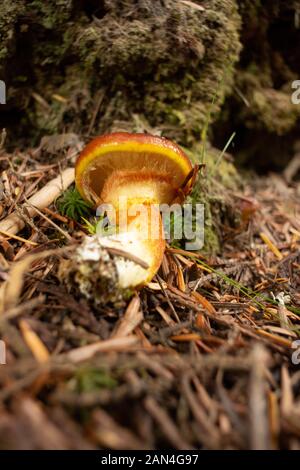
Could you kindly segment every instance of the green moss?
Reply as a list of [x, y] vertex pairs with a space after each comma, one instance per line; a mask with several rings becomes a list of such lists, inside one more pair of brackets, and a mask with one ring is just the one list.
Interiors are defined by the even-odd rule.
[[65, 26], [65, 22], [69, 20], [71, 14], [73, 9], [73, 0], [57, 0], [55, 1], [51, 0], [46, 2], [42, 0], [32, 0], [27, 2], [26, 6], [31, 13], [31, 14], [35, 16], [39, 24], [45, 28], [50, 30], [57, 28], [58, 25], [62, 25]]
[[56, 204], [60, 213], [72, 219], [79, 221], [85, 216], [89, 216], [91, 213], [91, 208], [90, 204], [83, 200], [77, 189], [72, 187], [65, 191], [64, 193], [56, 202]]
[[117, 386], [117, 380], [111, 376], [109, 372], [98, 368], [86, 366], [79, 368], [70, 386], [80, 393], [89, 392], [99, 389], [107, 388], [112, 389]]
[[[210, 146], [205, 152], [204, 157], [205, 168], [199, 175], [192, 193], [186, 201], [193, 204], [200, 203], [204, 204], [204, 246], [201, 251], [210, 255], [220, 252], [222, 245], [221, 227], [223, 219], [231, 209], [231, 203], [227, 192], [237, 190], [241, 184], [240, 176], [231, 161], [229, 161], [227, 155], [220, 159], [220, 152]], [[197, 144], [190, 150], [184, 149], [193, 163], [202, 163], [203, 155], [203, 148], [201, 144]]]
[[[72, 132], [84, 133], [88, 129], [95, 107], [95, 97], [102, 93], [101, 112], [95, 121], [93, 132], [100, 133], [125, 126], [132, 130], [135, 124], [134, 116], [139, 115], [153, 127], [159, 128], [161, 132], [186, 144], [197, 139], [207, 116], [207, 111], [221, 78], [225, 76], [225, 80], [220, 89], [212, 111], [212, 119], [217, 115], [226, 93], [231, 89], [234, 63], [238, 60], [240, 23], [235, 0], [204, 0], [199, 3], [203, 9], [167, 0], [163, 2], [152, 2], [150, 7], [141, 0], [129, 0], [117, 2], [106, 1], [94, 7], [71, 0], [49, 1], [33, 0], [29, 2], [22, 0], [10, 11], [10, 1], [4, 0], [8, 14], [0, 13], [0, 25], [6, 18], [5, 37], [12, 36], [11, 62], [6, 66], [9, 73], [18, 63], [18, 75], [27, 78], [22, 87], [14, 77], [8, 85], [16, 91], [10, 95], [10, 106], [24, 109], [23, 120], [19, 121], [14, 133], [14, 140], [19, 132], [35, 139], [44, 133], [60, 132], [72, 124]], [[38, 101], [31, 98], [33, 92], [38, 94], [50, 105], [46, 108]], [[61, 94], [68, 101], [64, 104], [53, 101], [53, 94]], [[7, 57], [8, 40], [3, 43], [2, 55]], [[24, 43], [28, 46], [24, 49], [19, 46]]]
[[1, 2], [0, 19], [0, 72], [2, 76], [5, 70], [5, 65], [10, 57], [14, 53], [15, 30], [15, 26], [17, 19], [20, 14], [24, 13], [24, 4], [22, 0], [13, 2], [5, 0]]
[[[283, 135], [292, 130], [300, 116], [300, 107], [294, 105], [291, 101], [291, 92], [287, 93], [282, 91], [278, 91], [270, 88], [271, 89], [255, 90], [253, 93], [253, 105], [252, 114], [253, 112], [252, 126], [257, 127], [258, 123], [266, 128], [270, 132], [279, 135]], [[254, 116], [258, 118], [255, 123]]]
[[[142, 113], [152, 126], [160, 127], [162, 131], [167, 131], [168, 135], [187, 142], [189, 138], [198, 134], [205, 120], [208, 106], [211, 102], [215, 89], [227, 69], [227, 87], [233, 74], [229, 66], [237, 60], [239, 47], [238, 38], [238, 30], [239, 20], [232, 1], [215, 1], [205, 2], [204, 11], [183, 7], [178, 12], [170, 2], [166, 2], [166, 7], [156, 12], [154, 7], [148, 14], [137, 8], [137, 19], [133, 21], [122, 17], [119, 8], [111, 8], [110, 13], [101, 20], [83, 30], [77, 45], [80, 55], [88, 67], [97, 68], [105, 83], [108, 72], [113, 92], [122, 91], [122, 99], [109, 118], [112, 120], [126, 119], [134, 113]], [[226, 87], [222, 87], [212, 114], [217, 112], [223, 100]], [[124, 78], [120, 81], [120, 71]]]

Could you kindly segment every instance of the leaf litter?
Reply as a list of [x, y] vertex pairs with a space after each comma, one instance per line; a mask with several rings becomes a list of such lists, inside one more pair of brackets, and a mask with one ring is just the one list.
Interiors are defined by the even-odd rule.
[[227, 192], [233, 211], [240, 215], [240, 223], [230, 226], [226, 220], [217, 228], [222, 238], [221, 253], [211, 256], [168, 245], [160, 272], [148, 286], [116, 308], [111, 305], [95, 307], [75, 292], [67, 290], [58, 277], [58, 265], [87, 233], [83, 225], [70, 217], [70, 210], [59, 214], [56, 200], [32, 214], [28, 200], [71, 166], [79, 150], [78, 141], [72, 137], [69, 147], [61, 147], [57, 157], [51, 156], [48, 165], [43, 164], [43, 152], [49, 152], [49, 144], [8, 155], [1, 149], [1, 219], [16, 213], [25, 227], [12, 237], [3, 229], [0, 238], [0, 336], [6, 347], [6, 364], [0, 365], [0, 449], [91, 449], [95, 448], [124, 449], [300, 449], [300, 371], [299, 367], [300, 297], [300, 208], [299, 187], [277, 175], [253, 178], [244, 184], [242, 191]]

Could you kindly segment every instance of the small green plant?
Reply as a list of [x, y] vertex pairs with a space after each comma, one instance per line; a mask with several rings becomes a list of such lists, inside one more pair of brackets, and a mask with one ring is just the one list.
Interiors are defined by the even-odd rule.
[[84, 223], [83, 224], [84, 229], [91, 235], [95, 235], [97, 231], [97, 226], [98, 222], [95, 217], [92, 220], [92, 221], [89, 220], [84, 217], [81, 218]]
[[118, 384], [117, 380], [109, 373], [111, 372], [95, 367], [81, 367], [77, 372], [75, 376], [75, 387], [77, 391], [81, 393], [85, 392], [89, 392], [100, 389], [114, 389]]
[[218, 157], [216, 162], [213, 168], [210, 170], [209, 175], [211, 177], [213, 177], [215, 174], [222, 159], [233, 141], [236, 135], [236, 132], [233, 132], [233, 133], [228, 140], [225, 145], [223, 149]]
[[60, 213], [72, 219], [79, 221], [83, 217], [89, 215], [91, 210], [91, 206], [87, 201], [83, 200], [80, 194], [76, 188], [69, 188], [57, 201], [57, 207]]
[[84, 222], [83, 226], [91, 236], [97, 234], [102, 237], [112, 235], [116, 233], [116, 227], [110, 224], [106, 216], [102, 215], [97, 218], [95, 216], [93, 219], [89, 220], [84, 217], [82, 217], [82, 221]]
[[[236, 288], [240, 292], [251, 301], [252, 301], [254, 305], [262, 310], [266, 309], [265, 308], [266, 304], [271, 304], [275, 306], [279, 306], [279, 302], [275, 299], [267, 296], [258, 291], [253, 290], [245, 286], [239, 282], [229, 277], [222, 272], [212, 267], [208, 264], [201, 260], [195, 257], [191, 254], [186, 254], [189, 258], [193, 259], [196, 263], [204, 267], [207, 272], [214, 273], [218, 277], [223, 280], [226, 284]], [[296, 307], [290, 305], [286, 305], [286, 309], [300, 316], [300, 309]]]

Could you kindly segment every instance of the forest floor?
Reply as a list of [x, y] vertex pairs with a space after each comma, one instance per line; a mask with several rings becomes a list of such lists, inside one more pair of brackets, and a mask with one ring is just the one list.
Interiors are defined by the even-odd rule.
[[[70, 294], [59, 281], [58, 266], [64, 255], [62, 247], [75, 244], [85, 235], [80, 225], [58, 212], [55, 203], [32, 219], [26, 220], [26, 228], [13, 237], [1, 233], [0, 274], [0, 335], [6, 346], [6, 364], [0, 365], [0, 448], [5, 449], [162, 449], [166, 448], [187, 449], [300, 449], [300, 343], [296, 343], [300, 330], [300, 200], [299, 185], [287, 183], [282, 176], [272, 174], [267, 177], [252, 177], [241, 192], [232, 194], [244, 207], [244, 219], [239, 228], [222, 227], [223, 247], [220, 256], [208, 257], [175, 248], [167, 248], [163, 264], [158, 276], [123, 308], [94, 308], [84, 299]], [[60, 172], [74, 156], [71, 151], [58, 161], [49, 155], [46, 165], [40, 148], [12, 155], [1, 152], [2, 180], [1, 212], [3, 217], [22, 205], [31, 195]]]

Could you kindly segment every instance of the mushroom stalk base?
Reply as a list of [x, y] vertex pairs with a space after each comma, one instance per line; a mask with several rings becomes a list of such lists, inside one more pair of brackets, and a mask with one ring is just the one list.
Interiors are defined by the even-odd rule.
[[95, 235], [86, 237], [80, 246], [76, 248], [75, 253], [70, 260], [64, 261], [60, 270], [60, 276], [67, 284], [70, 289], [78, 289], [80, 293], [97, 305], [102, 305], [109, 302], [118, 303], [135, 291], [149, 282], [159, 269], [162, 260], [165, 247], [165, 241], [160, 230], [160, 236], [154, 239], [142, 237], [139, 224], [135, 221], [129, 227], [128, 231], [106, 236]]

